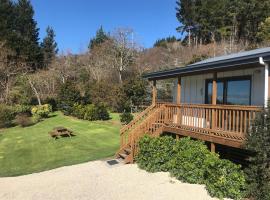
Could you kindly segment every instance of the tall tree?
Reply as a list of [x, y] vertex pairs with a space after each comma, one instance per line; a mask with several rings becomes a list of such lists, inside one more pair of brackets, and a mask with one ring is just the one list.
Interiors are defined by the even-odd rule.
[[3, 42], [7, 43], [7, 42], [12, 40], [14, 36], [14, 32], [13, 29], [15, 21], [15, 15], [14, 4], [9, 0], [0, 0], [0, 39]]
[[40, 46], [39, 45], [39, 30], [37, 27], [37, 23], [34, 19], [34, 11], [32, 6], [29, 0], [19, 0], [15, 8], [16, 14], [16, 18], [15, 27], [13, 27], [17, 37], [13, 40], [12, 47], [20, 57], [24, 57], [25, 60], [32, 69], [42, 68], [43, 57]]
[[270, 4], [270, 0], [261, 1], [259, 0], [191, 0], [177, 0], [176, 16], [181, 25], [176, 29], [180, 32], [187, 33], [186, 40], [190, 42], [199, 40], [203, 43], [208, 43], [222, 40], [223, 39], [228, 39], [241, 40], [251, 43], [255, 42], [257, 32], [259, 25], [269, 14]]
[[57, 44], [55, 40], [55, 36], [56, 36], [54, 31], [52, 27], [47, 27], [46, 31], [47, 33], [46, 37], [44, 38], [42, 43], [41, 44], [42, 51], [44, 56], [44, 65], [47, 66], [50, 64], [55, 57], [58, 52]]
[[97, 30], [96, 35], [96, 36], [90, 40], [89, 47], [88, 45], [89, 50], [93, 49], [96, 46], [100, 44], [106, 42], [104, 41], [109, 40], [109, 37], [105, 31], [104, 31], [102, 26]]

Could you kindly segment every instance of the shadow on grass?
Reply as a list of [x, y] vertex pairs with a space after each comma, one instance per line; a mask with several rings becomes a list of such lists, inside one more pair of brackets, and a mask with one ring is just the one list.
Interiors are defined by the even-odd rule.
[[51, 135], [51, 137], [52, 139], [57, 140], [63, 138], [71, 138], [76, 136], [78, 136], [73, 133], [68, 134], [70, 135], [66, 134], [64, 135], [54, 136], [52, 137]]

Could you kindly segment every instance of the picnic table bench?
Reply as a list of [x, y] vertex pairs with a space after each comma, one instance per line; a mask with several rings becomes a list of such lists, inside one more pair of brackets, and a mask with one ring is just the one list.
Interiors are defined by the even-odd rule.
[[56, 127], [51, 131], [49, 132], [50, 136], [56, 139], [60, 136], [68, 136], [70, 137], [74, 135], [72, 134], [73, 132], [64, 127]]

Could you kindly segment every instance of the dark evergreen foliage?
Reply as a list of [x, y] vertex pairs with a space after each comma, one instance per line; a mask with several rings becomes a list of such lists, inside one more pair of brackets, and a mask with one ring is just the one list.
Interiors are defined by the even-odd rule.
[[57, 44], [55, 40], [55, 36], [56, 36], [54, 31], [52, 27], [47, 27], [46, 31], [47, 33], [46, 37], [44, 38], [42, 43], [41, 44], [42, 51], [44, 56], [44, 62], [45, 66], [48, 66], [52, 61], [55, 57], [58, 52]]
[[[177, 28], [178, 31], [184, 33], [184, 32], [189, 33], [190, 31], [191, 38], [196, 40], [201, 43], [208, 43], [214, 41], [219, 41], [223, 39], [232, 40], [232, 39], [237, 41], [242, 40], [252, 43], [256, 42], [256, 35], [258, 31], [259, 25], [262, 22], [269, 16], [270, 2], [269, 0], [262, 1], [260, 0], [203, 0], [205, 1], [197, 0], [177, 0], [176, 16], [181, 25], [181, 26]], [[186, 34], [186, 39], [190, 35]]]
[[173, 37], [170, 37], [159, 39], [154, 43], [154, 47], [162, 47], [167, 48], [167, 44], [169, 43], [173, 43], [178, 41], [175, 36], [171, 36]]
[[16, 59], [21, 62], [25, 63], [33, 69], [41, 68], [43, 63], [43, 57], [39, 43], [39, 29], [37, 28], [37, 24], [33, 17], [34, 17], [34, 11], [32, 6], [29, 0], [19, 0], [16, 2], [9, 0], [0, 0], [0, 40], [4, 41], [8, 47], [16, 53]]
[[89, 47], [88, 45], [89, 50], [93, 49], [96, 46], [106, 41], [107, 40], [109, 40], [109, 38], [108, 34], [104, 31], [102, 26], [97, 30], [96, 35], [96, 36], [90, 40]]
[[80, 93], [77, 89], [75, 85], [75, 84], [70, 81], [65, 82], [67, 83], [62, 84], [59, 90], [58, 95], [58, 108], [62, 111], [67, 115], [71, 114], [72, 110], [72, 106], [73, 107], [75, 103], [79, 103], [81, 99], [81, 97]]
[[247, 149], [254, 153], [249, 157], [250, 162], [249, 166], [246, 171], [247, 175], [248, 189], [248, 194], [256, 199], [261, 200], [270, 199], [270, 192], [269, 194], [270, 188], [270, 112], [268, 108], [258, 115], [248, 135], [247, 139], [247, 143], [246, 145]]

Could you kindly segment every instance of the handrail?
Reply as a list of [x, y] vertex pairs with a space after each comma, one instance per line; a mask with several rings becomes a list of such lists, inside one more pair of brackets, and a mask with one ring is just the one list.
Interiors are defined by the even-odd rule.
[[125, 134], [123, 133], [131, 128], [139, 121], [154, 108], [155, 108], [155, 104], [153, 104], [150, 106], [134, 118], [131, 122], [120, 129], [120, 135]]
[[264, 107], [260, 106], [242, 105], [227, 105], [219, 104], [215, 105], [209, 104], [195, 104], [183, 103], [179, 104], [171, 103], [165, 103], [161, 102], [163, 103], [159, 103], [157, 104], [173, 107], [184, 107], [201, 108], [209, 108], [226, 109], [243, 110], [254, 110], [254, 111], [258, 110], [258, 111], [262, 109]]

